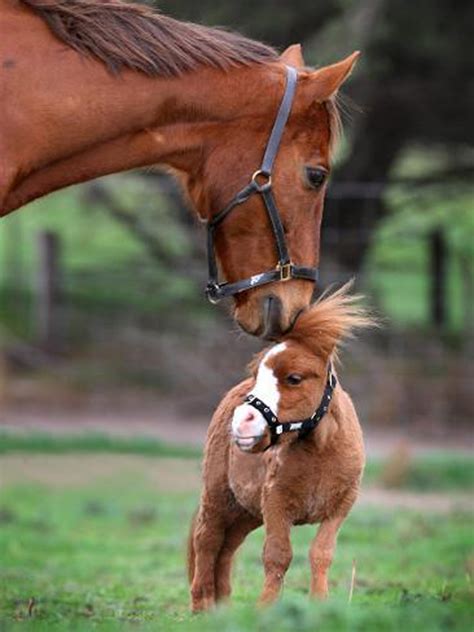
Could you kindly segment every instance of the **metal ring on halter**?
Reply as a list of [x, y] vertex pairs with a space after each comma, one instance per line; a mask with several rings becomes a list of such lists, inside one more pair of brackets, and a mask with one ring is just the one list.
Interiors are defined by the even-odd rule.
[[[252, 176], [251, 180], [255, 188], [255, 190], [261, 193], [270, 190], [272, 185], [272, 179], [271, 174], [261, 169], [255, 171]], [[262, 183], [259, 183], [259, 178], [263, 178], [266, 180]]]
[[219, 289], [220, 289], [218, 284], [214, 282], [209, 282], [206, 288], [206, 295], [208, 300], [211, 304], [216, 305], [220, 302], [221, 298], [218, 295]]

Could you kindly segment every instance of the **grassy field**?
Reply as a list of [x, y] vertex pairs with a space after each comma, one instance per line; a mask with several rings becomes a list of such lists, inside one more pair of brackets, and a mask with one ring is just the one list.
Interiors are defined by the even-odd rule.
[[[294, 559], [288, 575], [283, 598], [276, 606], [260, 612], [253, 606], [262, 582], [261, 550], [263, 534], [261, 529], [248, 538], [239, 556], [235, 571], [233, 605], [206, 616], [189, 615], [184, 556], [188, 525], [198, 499], [197, 473], [198, 461], [186, 451], [181, 459], [164, 457], [179, 454], [174, 448], [154, 456], [150, 450], [144, 458], [135, 443], [135, 459], [141, 459], [146, 469], [136, 467], [122, 444], [119, 455], [111, 443], [104, 451], [73, 452], [61, 449], [40, 451], [34, 440], [29, 446], [10, 445], [0, 458], [1, 495], [0, 506], [0, 534], [1, 566], [0, 629], [64, 630], [69, 629], [139, 629], [234, 632], [250, 630], [401, 630], [472, 630], [474, 621], [471, 603], [474, 566], [472, 516], [462, 509], [444, 515], [419, 511], [357, 507], [343, 528], [331, 576], [332, 596], [326, 604], [310, 603], [306, 596], [309, 580], [307, 551], [315, 527], [300, 527], [293, 530]], [[445, 456], [445, 471], [451, 490], [466, 489], [466, 480], [452, 475], [454, 461]], [[352, 603], [347, 603], [353, 559], [358, 573]], [[112, 459], [115, 464], [114, 474], [103, 466]], [[373, 465], [368, 478], [376, 476], [378, 464]], [[470, 469], [466, 461], [458, 467]]]

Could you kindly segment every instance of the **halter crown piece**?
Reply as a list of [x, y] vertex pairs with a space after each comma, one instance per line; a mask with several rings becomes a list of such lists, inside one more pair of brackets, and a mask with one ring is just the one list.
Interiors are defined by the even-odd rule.
[[[287, 67], [286, 88], [266, 148], [261, 166], [253, 175], [249, 184], [236, 194], [229, 204], [209, 221], [207, 225], [207, 245], [209, 278], [206, 290], [207, 298], [213, 303], [217, 303], [222, 299], [261, 285], [277, 281], [287, 281], [293, 278], [304, 279], [316, 282], [319, 275], [317, 268], [297, 265], [292, 263], [289, 255], [281, 219], [272, 192], [272, 171], [280, 145], [283, 133], [291, 111], [297, 83], [297, 70], [292, 67]], [[214, 234], [216, 229], [232, 210], [245, 202], [254, 194], [261, 195], [268, 214], [275, 239], [278, 257], [276, 268], [256, 274], [249, 278], [231, 283], [226, 282], [220, 283], [218, 279], [218, 270], [214, 246]]]
[[267, 449], [276, 444], [280, 435], [286, 432], [298, 431], [300, 440], [305, 438], [310, 432], [316, 428], [321, 420], [327, 412], [337, 383], [337, 378], [333, 372], [331, 362], [328, 369], [326, 385], [324, 391], [320, 404], [311, 417], [301, 420], [281, 423], [277, 416], [265, 402], [251, 394], [246, 397], [245, 402], [260, 412], [266, 421], [270, 431], [271, 437], [271, 441]]

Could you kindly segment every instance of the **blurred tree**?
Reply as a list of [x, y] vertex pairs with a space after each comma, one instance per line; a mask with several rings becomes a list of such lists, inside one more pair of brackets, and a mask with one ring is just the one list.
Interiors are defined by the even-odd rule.
[[[370, 0], [357, 3], [361, 13], [372, 3], [378, 9], [371, 12], [372, 19], [364, 23], [370, 26], [370, 35], [361, 28], [357, 36], [365, 39], [364, 53], [359, 74], [349, 86], [352, 95], [363, 107], [365, 114], [356, 118], [348, 154], [337, 172], [337, 181], [387, 183], [408, 145], [423, 145], [427, 151], [444, 146], [447, 158], [433, 179], [442, 182], [445, 178], [464, 180], [473, 174], [472, 154], [465, 151], [467, 145], [474, 146], [474, 122], [469, 114], [474, 103], [474, 57], [468, 53], [474, 34], [470, 28], [474, 23], [474, 3], [464, 0], [448, 3], [421, 0], [416, 3], [399, 2], [395, 0]], [[360, 265], [373, 225], [385, 213], [383, 185], [373, 203], [373, 211], [358, 241], [352, 240], [339, 251], [341, 261], [352, 268]], [[331, 202], [327, 207], [326, 226], [336, 222], [338, 231], [342, 233], [356, 229], [365, 204], [361, 196], [345, 197], [339, 205], [337, 214], [331, 215]], [[349, 3], [346, 13], [355, 13]], [[352, 41], [348, 31], [344, 41]], [[348, 24], [343, 16], [341, 24]]]
[[198, 241], [194, 236], [196, 222], [186, 208], [180, 195], [177, 184], [164, 174], [151, 174], [148, 171], [143, 179], [131, 173], [127, 178], [121, 177], [119, 195], [115, 193], [117, 179], [107, 178], [101, 179], [85, 184], [82, 189], [83, 201], [87, 204], [97, 205], [123, 226], [143, 248], [148, 257], [164, 270], [171, 269], [176, 273], [204, 282], [204, 277], [200, 274], [195, 274], [196, 268], [192, 263], [204, 256], [204, 238]]
[[314, 36], [315, 32], [331, 18], [339, 16], [340, 11], [339, 0], [328, 0], [324, 3], [310, 2], [303, 0], [261, 0], [257, 4], [252, 0], [241, 0], [237, 2], [217, 3], [213, 0], [202, 0], [198, 4], [188, 0], [156, 0], [152, 4], [163, 12], [180, 19], [204, 23], [215, 26], [223, 26], [227, 28], [233, 28], [252, 37], [263, 40], [283, 49], [290, 43], [303, 42]]

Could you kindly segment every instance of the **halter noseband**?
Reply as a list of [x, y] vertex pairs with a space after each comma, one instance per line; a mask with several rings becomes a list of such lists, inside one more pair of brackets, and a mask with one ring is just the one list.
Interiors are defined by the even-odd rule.
[[267, 449], [276, 444], [280, 435], [287, 432], [299, 431], [299, 439], [305, 438], [310, 432], [316, 428], [321, 420], [327, 412], [331, 401], [334, 389], [337, 383], [337, 379], [332, 369], [332, 365], [329, 363], [326, 385], [320, 404], [311, 417], [297, 421], [280, 423], [277, 416], [263, 401], [251, 394], [246, 397], [245, 403], [253, 407], [262, 414], [269, 428], [271, 436], [271, 441]]
[[[287, 281], [293, 278], [304, 279], [314, 282], [318, 281], [318, 269], [314, 267], [308, 267], [293, 264], [290, 259], [280, 216], [272, 192], [272, 170], [280, 145], [283, 133], [291, 111], [297, 83], [297, 72], [295, 68], [287, 67], [287, 78], [285, 92], [279, 108], [278, 113], [271, 132], [260, 168], [254, 173], [249, 184], [240, 191], [223, 210], [216, 214], [207, 224], [207, 245], [209, 278], [206, 290], [206, 294], [211, 303], [216, 303], [222, 299], [261, 285], [277, 281]], [[217, 227], [234, 208], [244, 203], [254, 194], [261, 194], [268, 214], [275, 239], [279, 261], [274, 269], [251, 276], [250, 278], [231, 283], [219, 283], [218, 276], [218, 270], [214, 246], [214, 234]]]

